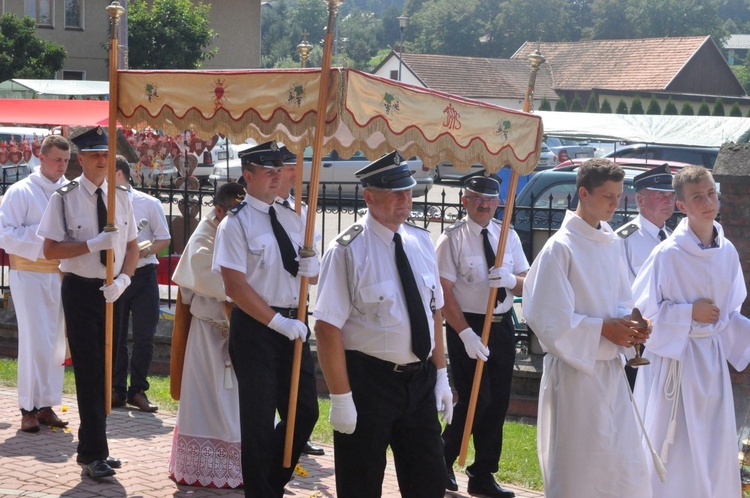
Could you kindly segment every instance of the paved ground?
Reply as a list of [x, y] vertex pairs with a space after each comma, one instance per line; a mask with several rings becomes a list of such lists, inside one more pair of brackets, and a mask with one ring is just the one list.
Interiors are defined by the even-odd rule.
[[[77, 441], [78, 415], [75, 398], [63, 398], [68, 412], [57, 411], [61, 418], [70, 422], [71, 431], [53, 431], [45, 427], [37, 434], [28, 434], [20, 431], [20, 413], [17, 408], [17, 392], [11, 388], [0, 388], [0, 497], [25, 497], [42, 498], [73, 497], [136, 497], [140, 498], [242, 496], [242, 492], [235, 490], [220, 490], [178, 485], [167, 477], [167, 463], [171, 447], [175, 416], [171, 414], [148, 414], [123, 408], [114, 410], [108, 420], [110, 454], [123, 460], [123, 465], [114, 477], [96, 481], [80, 477], [80, 468], [75, 462], [75, 449]], [[333, 449], [326, 445], [326, 455], [319, 457], [302, 457], [300, 464], [309, 475], [295, 477], [287, 487], [288, 497], [335, 497]], [[390, 459], [383, 489], [383, 497], [395, 498], [400, 496], [391, 459]], [[542, 493], [506, 486], [515, 491], [518, 498], [544, 498]], [[457, 475], [461, 489], [465, 491], [466, 479], [465, 475]], [[454, 496], [469, 496], [465, 493]]]

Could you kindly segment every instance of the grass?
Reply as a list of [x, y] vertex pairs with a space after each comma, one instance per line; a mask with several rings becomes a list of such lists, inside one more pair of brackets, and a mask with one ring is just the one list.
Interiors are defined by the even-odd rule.
[[[500, 463], [500, 471], [494, 475], [500, 482], [511, 483], [529, 489], [542, 490], [542, 483], [536, 448], [536, 427], [529, 425], [509, 421], [504, 424], [503, 452]], [[150, 388], [148, 392], [149, 399], [159, 406], [159, 412], [176, 413], [178, 402], [172, 399], [169, 392], [169, 376], [149, 376]], [[333, 444], [333, 430], [328, 420], [328, 414], [330, 410], [330, 400], [320, 397], [319, 402], [320, 416], [311, 437], [313, 441], [329, 444]], [[16, 387], [17, 363], [15, 359], [0, 358], [0, 386]], [[75, 395], [75, 385], [72, 367], [67, 367], [65, 373], [63, 392], [67, 395]], [[473, 443], [470, 443], [466, 459], [469, 463], [473, 461], [474, 452]], [[464, 471], [464, 468], [456, 465], [455, 470]]]

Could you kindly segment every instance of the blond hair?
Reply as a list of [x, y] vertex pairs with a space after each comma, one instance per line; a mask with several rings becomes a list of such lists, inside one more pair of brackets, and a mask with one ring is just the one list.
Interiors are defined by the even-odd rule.
[[675, 193], [676, 199], [684, 203], [684, 186], [687, 184], [696, 184], [701, 182], [705, 179], [709, 179], [715, 187], [715, 182], [710, 171], [706, 167], [693, 165], [682, 168], [674, 177], [672, 183]]

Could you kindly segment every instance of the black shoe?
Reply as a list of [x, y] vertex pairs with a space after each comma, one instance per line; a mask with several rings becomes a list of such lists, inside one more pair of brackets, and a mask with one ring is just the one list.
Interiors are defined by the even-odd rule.
[[111, 407], [113, 408], [117, 408], [124, 407], [126, 404], [125, 396], [119, 394], [115, 392], [113, 392], [111, 396]]
[[111, 476], [115, 475], [115, 471], [106, 461], [102, 460], [96, 460], [88, 464], [81, 464], [82, 469], [82, 476], [97, 479]]
[[473, 496], [478, 496], [490, 498], [511, 498], [515, 497], [515, 493], [512, 491], [504, 489], [497, 484], [491, 474], [486, 474], [469, 478], [468, 487], [468, 493]]
[[122, 465], [121, 460], [111, 456], [106, 457], [106, 463], [113, 469], [117, 469], [121, 468]]
[[449, 466], [446, 473], [446, 484], [445, 482], [446, 491], [454, 491], [454, 492], [458, 491], [458, 486], [453, 469]]
[[302, 452], [304, 454], [316, 456], [320, 456], [325, 455], [325, 450], [321, 447], [315, 444], [308, 440], [303, 447]]

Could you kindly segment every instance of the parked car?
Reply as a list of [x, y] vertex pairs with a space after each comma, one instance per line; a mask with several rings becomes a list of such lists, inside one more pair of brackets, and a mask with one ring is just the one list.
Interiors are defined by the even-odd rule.
[[[574, 164], [564, 168], [545, 171], [535, 174], [516, 197], [516, 212], [513, 226], [520, 238], [527, 257], [530, 262], [542, 248], [547, 239], [559, 228], [564, 218], [566, 209], [575, 210], [578, 203], [578, 196], [576, 188], [576, 180], [578, 165]], [[644, 168], [626, 167], [623, 192], [618, 209], [609, 224], [614, 229], [633, 218], [638, 212], [633, 181], [635, 176], [645, 171]], [[498, 217], [503, 216], [499, 210]]]
[[546, 136], [545, 143], [554, 154], [557, 159], [557, 163], [565, 162], [569, 159], [580, 158], [591, 158], [595, 156], [596, 148], [589, 145], [587, 141], [582, 141], [565, 138]]
[[[371, 161], [365, 157], [362, 152], [357, 152], [350, 158], [344, 159], [336, 151], [332, 152], [323, 158], [319, 177], [320, 185], [319, 198], [336, 199], [340, 196], [344, 199], [362, 199], [362, 190], [360, 182], [355, 176], [355, 172], [367, 166]], [[435, 171], [423, 165], [422, 161], [414, 157], [407, 161], [417, 183], [413, 191], [414, 198], [422, 196], [431, 189], [434, 183]], [[229, 181], [236, 181], [241, 175], [241, 167], [239, 158], [229, 161], [229, 169], [224, 162], [215, 165], [213, 173], [209, 176], [209, 181], [218, 186]], [[308, 147], [305, 152], [303, 167], [303, 182], [309, 184], [312, 158], [312, 149]]]
[[42, 140], [51, 133], [50, 129], [44, 128], [22, 127], [0, 127], [0, 167], [2, 167], [1, 183], [11, 183], [24, 178], [28, 176], [36, 165], [40, 165], [38, 155]]
[[[476, 163], [471, 165], [468, 170], [462, 171], [458, 170], [450, 161], [445, 161], [438, 164], [435, 168], [437, 172], [437, 176], [436, 181], [451, 180], [461, 180], [469, 175], [479, 174], [484, 171], [484, 166], [480, 163]], [[556, 156], [543, 141], [541, 148], [541, 152], [539, 161], [534, 171], [540, 171], [554, 167], [557, 163]]]
[[[675, 173], [685, 166], [689, 166], [691, 164], [675, 161], [669, 161], [665, 160], [661, 161], [657, 161], [638, 158], [610, 157], [610, 160], [623, 167], [634, 167], [648, 169], [666, 164], [669, 166], [671, 171]], [[589, 159], [574, 159], [566, 161], [557, 165], [554, 169], [569, 169], [570, 166], [577, 166], [582, 164]]]
[[222, 166], [226, 167], [227, 160], [231, 161], [238, 158], [238, 153], [257, 144], [254, 140], [248, 139], [244, 142], [235, 144], [230, 141], [228, 148], [227, 145], [227, 139], [220, 136], [211, 151], [204, 151], [203, 156], [199, 161], [191, 176], [194, 176], [200, 181], [201, 185], [212, 184], [210, 178], [217, 166]]
[[611, 158], [615, 157], [630, 158], [638, 158], [650, 161], [660, 162], [667, 161], [677, 161], [690, 164], [702, 166], [712, 169], [719, 152], [719, 147], [704, 147], [646, 144], [632, 144], [618, 147], [604, 157]]

